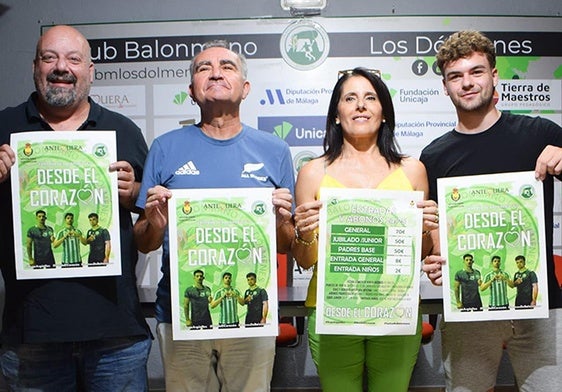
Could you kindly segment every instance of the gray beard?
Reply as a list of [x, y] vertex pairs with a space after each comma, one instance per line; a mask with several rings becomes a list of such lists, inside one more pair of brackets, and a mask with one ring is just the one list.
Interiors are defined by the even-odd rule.
[[66, 107], [77, 101], [77, 95], [75, 90], [71, 90], [64, 88], [50, 88], [48, 87], [45, 94], [45, 99], [48, 104], [52, 106], [59, 107]]

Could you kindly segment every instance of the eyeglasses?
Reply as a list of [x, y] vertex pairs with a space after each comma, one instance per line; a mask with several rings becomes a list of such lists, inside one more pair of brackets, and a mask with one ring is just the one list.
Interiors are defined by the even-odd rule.
[[[370, 69], [362, 68], [362, 70], [371, 74], [379, 78], [383, 77], [382, 76], [381, 71], [377, 69]], [[353, 74], [356, 70], [357, 69], [348, 69], [346, 70], [342, 70], [338, 71], [338, 79], [345, 75], [349, 75]]]

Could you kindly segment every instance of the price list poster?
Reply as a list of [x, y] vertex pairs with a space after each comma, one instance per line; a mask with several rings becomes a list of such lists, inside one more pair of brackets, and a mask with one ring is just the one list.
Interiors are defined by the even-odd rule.
[[318, 266], [317, 333], [328, 334], [371, 335], [410, 335], [415, 333], [418, 317], [422, 223], [422, 210], [416, 207], [416, 202], [423, 199], [423, 193], [418, 191], [391, 191], [366, 189], [322, 188], [320, 193], [323, 206], [320, 211]]

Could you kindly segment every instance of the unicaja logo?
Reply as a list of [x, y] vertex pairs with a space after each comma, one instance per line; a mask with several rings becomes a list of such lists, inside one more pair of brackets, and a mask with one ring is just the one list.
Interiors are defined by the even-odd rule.
[[308, 20], [300, 20], [294, 22], [287, 27], [281, 36], [280, 45], [280, 51], [283, 58], [287, 64], [296, 69], [301, 70], [308, 70], [313, 69], [321, 65], [328, 56], [330, 47], [328, 33], [318, 24]]
[[276, 125], [274, 128], [274, 134], [280, 138], [284, 140], [285, 140], [293, 128], [293, 126], [290, 122], [283, 121], [282, 124]]

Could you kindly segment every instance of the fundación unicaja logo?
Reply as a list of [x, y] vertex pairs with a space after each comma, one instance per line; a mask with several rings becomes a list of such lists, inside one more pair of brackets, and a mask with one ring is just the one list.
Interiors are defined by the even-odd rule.
[[287, 64], [296, 69], [301, 70], [308, 70], [313, 69], [322, 64], [327, 57], [329, 53], [330, 46], [328, 34], [318, 23], [307, 20], [299, 20], [292, 23], [286, 28], [282, 34], [280, 42], [280, 51], [283, 58]]

